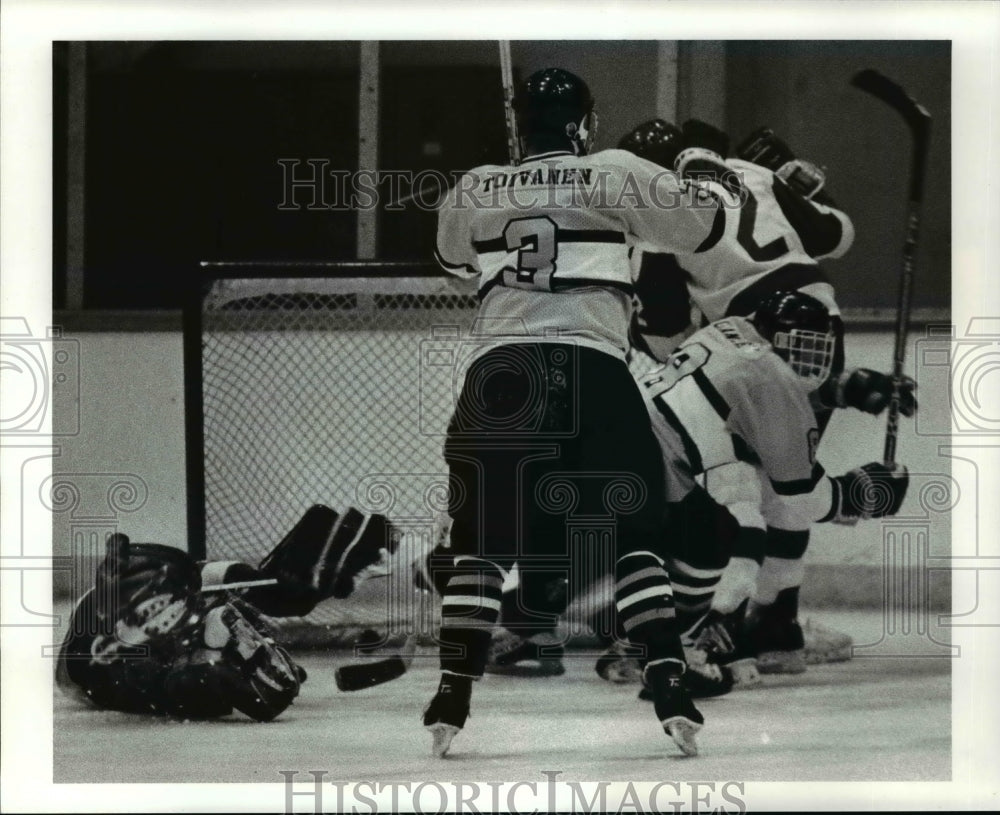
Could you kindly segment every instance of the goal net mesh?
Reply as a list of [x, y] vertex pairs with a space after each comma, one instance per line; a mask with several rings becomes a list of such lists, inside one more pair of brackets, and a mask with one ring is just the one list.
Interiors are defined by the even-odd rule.
[[291, 626], [305, 639], [346, 640], [360, 629], [433, 625], [434, 599], [415, 593], [406, 560], [434, 541], [447, 501], [447, 474], [442, 451], [445, 430], [459, 389], [460, 358], [472, 350], [468, 334], [478, 305], [474, 290], [455, 279], [427, 277], [227, 278], [210, 282], [200, 308], [202, 459], [204, 479], [204, 539], [209, 559], [237, 559], [256, 564], [277, 544], [312, 504], [323, 503], [342, 513], [351, 507], [388, 516], [404, 536], [390, 577], [369, 580], [352, 598], [322, 603], [309, 618]]

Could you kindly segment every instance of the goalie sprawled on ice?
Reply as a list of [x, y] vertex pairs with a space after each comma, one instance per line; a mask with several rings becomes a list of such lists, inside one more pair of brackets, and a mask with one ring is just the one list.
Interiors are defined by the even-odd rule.
[[102, 709], [200, 719], [226, 716], [237, 710], [257, 721], [271, 721], [292, 704], [307, 674], [275, 639], [265, 616], [301, 616], [309, 613], [321, 599], [348, 597], [360, 575], [395, 547], [397, 539], [384, 515], [365, 515], [352, 508], [342, 516], [326, 506], [313, 506], [277, 547], [257, 566], [233, 562], [198, 563], [183, 550], [155, 543], [133, 543], [123, 534], [111, 535], [93, 587], [77, 602], [57, 661], [57, 684], [67, 694]]

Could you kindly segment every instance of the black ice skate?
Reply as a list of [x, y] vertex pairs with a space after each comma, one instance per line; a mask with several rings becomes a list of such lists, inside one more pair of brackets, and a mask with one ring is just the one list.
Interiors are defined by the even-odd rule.
[[595, 670], [603, 680], [616, 684], [628, 684], [640, 682], [642, 678], [641, 650], [620, 641], [615, 641], [607, 649], [598, 659], [595, 665]]
[[[716, 665], [727, 678], [731, 687], [743, 689], [760, 684], [760, 675], [757, 665], [756, 652], [748, 640], [744, 625], [746, 602], [730, 614], [724, 614], [714, 609], [708, 612], [691, 633], [693, 641], [690, 650], [685, 643], [685, 653], [689, 667], [698, 665], [700, 658], [709, 665]], [[692, 694], [697, 698], [699, 694], [692, 689]]]
[[432, 752], [435, 757], [441, 758], [446, 754], [454, 737], [463, 728], [470, 711], [472, 677], [444, 673], [441, 678], [437, 692], [425, 711], [423, 721], [425, 726], [432, 734]]
[[[683, 684], [691, 698], [707, 698], [721, 696], [730, 692], [734, 686], [733, 675], [727, 667], [717, 665], [706, 660], [706, 655], [689, 648], [684, 649], [687, 668], [683, 677]], [[643, 684], [637, 697], [646, 701], [654, 701], [654, 696], [644, 674], [640, 677]]]
[[797, 618], [790, 616], [779, 604], [765, 606], [753, 606], [748, 610], [746, 620], [746, 633], [750, 648], [757, 654], [757, 670], [762, 674], [802, 674], [806, 669], [804, 635]]
[[486, 673], [519, 676], [560, 676], [566, 672], [562, 660], [565, 651], [554, 634], [540, 633], [529, 638], [525, 638], [503, 627], [497, 627], [493, 633], [486, 669]]
[[698, 748], [694, 737], [704, 724], [704, 718], [694, 705], [683, 680], [684, 666], [676, 660], [666, 660], [646, 667], [644, 674], [644, 684], [649, 688], [653, 698], [655, 713], [664, 730], [686, 755], [693, 756], [698, 754]]

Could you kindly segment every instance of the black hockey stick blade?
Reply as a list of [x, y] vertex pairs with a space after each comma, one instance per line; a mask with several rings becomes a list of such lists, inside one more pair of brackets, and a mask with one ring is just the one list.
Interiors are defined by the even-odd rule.
[[401, 652], [384, 659], [364, 661], [341, 666], [335, 672], [335, 678], [338, 689], [347, 692], [355, 691], [371, 687], [391, 681], [405, 674], [412, 662], [416, 646], [416, 637], [409, 636], [404, 644]]
[[353, 663], [339, 667], [335, 673], [336, 684], [339, 690], [350, 692], [382, 684], [402, 676], [407, 670], [404, 660], [398, 655], [387, 659], [370, 662]]
[[855, 74], [851, 81], [852, 85], [871, 94], [899, 112], [911, 128], [915, 130], [922, 130], [929, 126], [931, 117], [928, 111], [905, 91], [900, 85], [874, 69], [866, 69]]
[[881, 100], [900, 114], [910, 129], [913, 140], [913, 150], [910, 181], [910, 202], [922, 201], [927, 152], [929, 148], [931, 116], [927, 109], [913, 98], [897, 83], [874, 69], [865, 69], [854, 75], [851, 84]]

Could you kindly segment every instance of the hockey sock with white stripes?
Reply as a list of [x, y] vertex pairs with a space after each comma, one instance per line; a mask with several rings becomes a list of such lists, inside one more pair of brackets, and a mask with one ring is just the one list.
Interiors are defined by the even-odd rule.
[[617, 561], [615, 571], [615, 600], [620, 622], [632, 644], [642, 647], [645, 655], [643, 662], [644, 666], [671, 660], [685, 664], [670, 579], [661, 559], [647, 550], [624, 555]]
[[675, 559], [670, 562], [668, 570], [672, 588], [679, 630], [686, 631], [692, 627], [710, 610], [717, 585], [723, 572], [723, 568], [698, 568], [690, 564]]
[[483, 675], [487, 659], [492, 630], [498, 619], [501, 606], [503, 577], [498, 567], [490, 561], [474, 557], [460, 557], [449, 571], [449, 577], [442, 596], [442, 620], [439, 637], [441, 671], [477, 678]]

